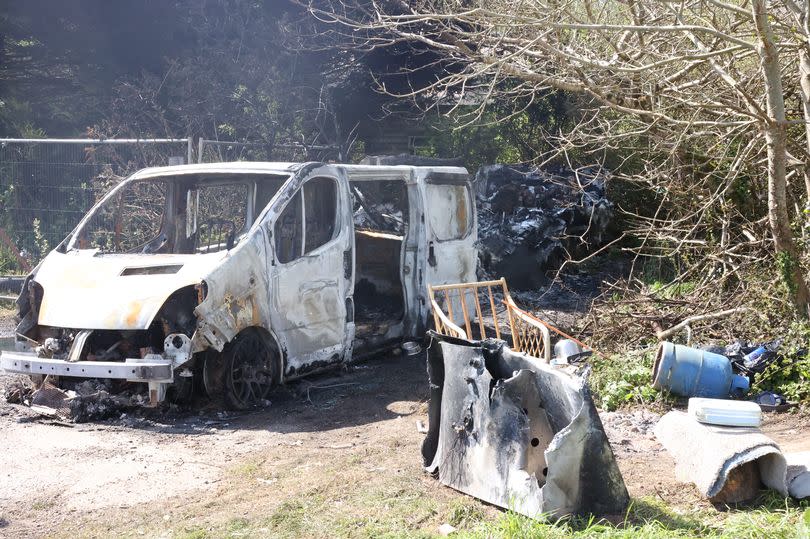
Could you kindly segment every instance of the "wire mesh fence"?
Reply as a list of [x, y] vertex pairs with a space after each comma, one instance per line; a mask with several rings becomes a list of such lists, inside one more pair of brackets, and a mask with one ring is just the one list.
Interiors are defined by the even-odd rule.
[[0, 139], [0, 274], [24, 271], [36, 263], [52, 248], [59, 244], [100, 196], [120, 180], [140, 168], [182, 163], [192, 160], [190, 139], [99, 140], [89, 139]]
[[326, 161], [339, 159], [339, 148], [335, 146], [321, 145], [307, 145], [299, 143], [265, 143], [210, 140], [200, 138], [198, 146], [197, 155], [198, 163], [226, 162], [235, 161], [275, 161], [290, 162], [313, 161]]

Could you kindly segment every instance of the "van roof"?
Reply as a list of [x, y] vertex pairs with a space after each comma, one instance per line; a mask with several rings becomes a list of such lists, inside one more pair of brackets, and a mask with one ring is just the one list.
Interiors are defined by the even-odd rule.
[[[238, 161], [234, 162], [207, 163], [145, 168], [135, 173], [131, 179], [141, 179], [159, 176], [210, 173], [228, 173], [283, 174], [287, 175], [295, 172], [306, 165], [316, 165], [320, 163], [263, 162], [255, 161]], [[429, 169], [437, 172], [460, 173], [464, 174], [468, 173], [463, 167], [447, 166], [378, 165], [331, 164], [325, 163], [323, 164], [342, 168], [348, 171], [361, 172], [409, 170], [414, 169]]]

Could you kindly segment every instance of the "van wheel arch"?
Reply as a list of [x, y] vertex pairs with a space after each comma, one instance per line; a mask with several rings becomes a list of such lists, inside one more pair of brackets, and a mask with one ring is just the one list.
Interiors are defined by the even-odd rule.
[[246, 409], [266, 399], [268, 393], [283, 380], [284, 357], [277, 340], [271, 332], [264, 328], [255, 325], [242, 330], [226, 344], [221, 352], [211, 351], [205, 355], [205, 361], [203, 367], [203, 386], [210, 399], [222, 399], [227, 406], [234, 409]]
[[263, 327], [259, 326], [252, 326], [245, 329], [244, 331], [252, 330], [258, 333], [262, 338], [266, 345], [271, 351], [273, 353], [276, 364], [276, 376], [274, 382], [277, 386], [283, 383], [286, 363], [286, 358], [282, 350], [277, 337], [274, 333]]

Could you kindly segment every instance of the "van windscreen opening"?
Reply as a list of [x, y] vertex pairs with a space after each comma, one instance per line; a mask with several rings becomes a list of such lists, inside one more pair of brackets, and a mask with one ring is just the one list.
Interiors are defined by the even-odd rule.
[[219, 174], [202, 174], [172, 175], [125, 181], [108, 194], [91, 212], [67, 244], [69, 249], [91, 249], [103, 254], [132, 253], [152, 254], [161, 253], [184, 254], [207, 253], [231, 249], [244, 237], [254, 222], [289, 177], [278, 174], [253, 174], [223, 173]]
[[151, 241], [160, 235], [164, 216], [167, 187], [167, 182], [159, 180], [145, 180], [128, 183], [97, 209], [81, 231], [78, 240], [78, 247], [84, 249], [96, 249], [104, 253], [124, 253], [142, 251]]

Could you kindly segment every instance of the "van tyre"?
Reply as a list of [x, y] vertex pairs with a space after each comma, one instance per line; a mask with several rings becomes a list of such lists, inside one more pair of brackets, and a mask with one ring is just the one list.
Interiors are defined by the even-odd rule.
[[263, 405], [277, 380], [277, 359], [260, 334], [255, 331], [248, 330], [238, 336], [226, 346], [221, 354], [210, 354], [205, 360], [204, 381], [206, 391], [211, 398], [221, 397], [228, 409], [243, 410], [259, 405]]

